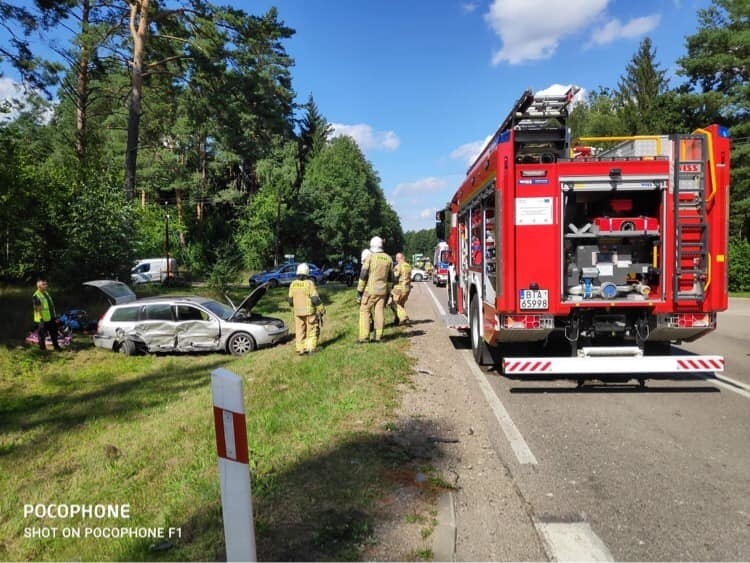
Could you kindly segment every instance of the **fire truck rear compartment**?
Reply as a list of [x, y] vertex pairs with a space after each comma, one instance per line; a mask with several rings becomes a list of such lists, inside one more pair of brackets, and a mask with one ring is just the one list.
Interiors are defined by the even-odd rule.
[[572, 190], [564, 194], [562, 225], [563, 233], [563, 275], [561, 301], [569, 303], [627, 301], [641, 301], [658, 299], [661, 292], [661, 253], [662, 235], [661, 216], [663, 193], [661, 188], [620, 194], [600, 191], [580, 192]]

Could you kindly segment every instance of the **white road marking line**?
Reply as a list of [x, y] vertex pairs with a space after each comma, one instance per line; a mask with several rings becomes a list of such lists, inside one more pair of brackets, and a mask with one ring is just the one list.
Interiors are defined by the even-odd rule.
[[514, 452], [519, 463], [536, 465], [537, 461], [534, 455], [499, 398], [492, 388], [487, 380], [486, 376], [476, 364], [470, 351], [467, 350], [462, 353], [464, 360], [475, 377], [490, 408], [495, 416], [509, 443]]
[[746, 398], [750, 399], [750, 393], [747, 386], [742, 383], [725, 376], [717, 374], [713, 378], [707, 377], [703, 377], [704, 380], [715, 385], [736, 393]]
[[725, 375], [716, 373], [715, 377], [721, 380], [734, 386], [746, 391], [750, 391], [750, 386], [740, 381], [731, 378]]
[[[487, 380], [486, 376], [476, 364], [469, 350], [462, 353], [465, 362], [476, 379], [488, 404], [510, 444], [519, 463], [536, 465], [537, 461], [520, 432], [513, 422], [509, 414]], [[430, 287], [426, 288], [436, 306], [441, 317], [445, 317], [445, 311]]]
[[552, 561], [614, 561], [613, 557], [604, 543], [593, 531], [587, 522], [566, 523], [544, 523], [535, 521], [535, 525], [543, 539], [548, 549], [548, 555]]
[[436, 306], [438, 310], [438, 312], [441, 318], [444, 318], [446, 314], [445, 310], [437, 298], [434, 294], [432, 290], [429, 286], [426, 286], [426, 288]]

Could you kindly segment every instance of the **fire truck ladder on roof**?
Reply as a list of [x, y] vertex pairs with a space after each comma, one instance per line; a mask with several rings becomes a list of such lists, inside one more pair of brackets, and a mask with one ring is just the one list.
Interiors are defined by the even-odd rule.
[[676, 137], [674, 175], [675, 243], [675, 256], [673, 284], [674, 301], [685, 304], [703, 301], [705, 291], [710, 281], [710, 257], [708, 253], [708, 227], [706, 213], [706, 173], [708, 161], [704, 135], [681, 135]]
[[566, 93], [559, 95], [538, 95], [528, 104], [514, 112], [511, 122], [515, 133], [515, 153], [517, 162], [553, 162], [558, 158], [566, 156], [566, 151], [569, 140], [567, 126], [568, 106], [577, 90], [571, 87]]
[[517, 101], [488, 143], [469, 167], [467, 174], [484, 155], [488, 146], [494, 146], [502, 136], [511, 130], [515, 130], [515, 152], [517, 161], [527, 161], [536, 162], [566, 156], [568, 106], [579, 88], [572, 87], [562, 95], [542, 95], [534, 96], [531, 89], [527, 89]]

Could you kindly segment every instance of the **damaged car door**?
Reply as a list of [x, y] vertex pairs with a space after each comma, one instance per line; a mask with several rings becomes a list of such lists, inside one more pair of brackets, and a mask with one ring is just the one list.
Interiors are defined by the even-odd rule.
[[175, 321], [173, 311], [173, 307], [167, 303], [153, 303], [144, 305], [140, 322], [133, 327], [133, 336], [144, 343], [149, 352], [169, 351], [174, 350], [176, 346], [175, 327]]
[[176, 349], [180, 351], [212, 351], [220, 348], [220, 323], [218, 319], [201, 308], [188, 304], [180, 304], [175, 307], [176, 318], [175, 325]]

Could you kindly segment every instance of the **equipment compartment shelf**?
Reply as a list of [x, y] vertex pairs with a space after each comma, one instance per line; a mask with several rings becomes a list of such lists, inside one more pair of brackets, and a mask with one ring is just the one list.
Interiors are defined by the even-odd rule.
[[661, 233], [657, 230], [650, 230], [648, 231], [625, 231], [596, 233], [567, 233], [563, 236], [567, 239], [587, 239], [610, 238], [627, 238], [650, 237], [660, 237]]

